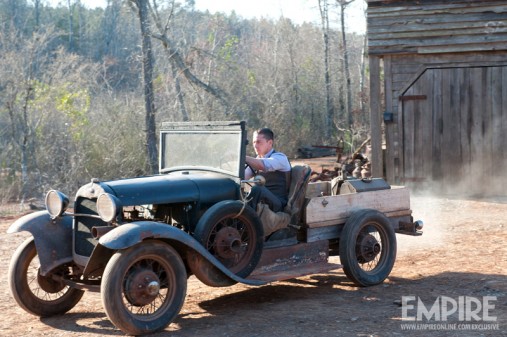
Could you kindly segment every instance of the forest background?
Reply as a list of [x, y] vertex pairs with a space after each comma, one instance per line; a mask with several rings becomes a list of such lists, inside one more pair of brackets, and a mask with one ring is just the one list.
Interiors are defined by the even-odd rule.
[[79, 0], [60, 1], [56, 6], [47, 0], [0, 0], [0, 203], [17, 201], [23, 203], [31, 198], [41, 199], [48, 189], [60, 189], [70, 195], [90, 178], [113, 179], [154, 173], [157, 169], [157, 145], [158, 127], [162, 121], [245, 120], [250, 131], [267, 125], [277, 133], [276, 148], [291, 157], [295, 156], [299, 147], [317, 144], [334, 146], [343, 137], [349, 152], [368, 137], [369, 125], [366, 44], [365, 35], [344, 28], [354, 23], [347, 22], [347, 6], [356, 0], [314, 0], [321, 16], [321, 24], [295, 23], [288, 18], [270, 19], [245, 19], [234, 14], [212, 13], [195, 10], [194, 1], [158, 0], [108, 0], [105, 8], [88, 8]]

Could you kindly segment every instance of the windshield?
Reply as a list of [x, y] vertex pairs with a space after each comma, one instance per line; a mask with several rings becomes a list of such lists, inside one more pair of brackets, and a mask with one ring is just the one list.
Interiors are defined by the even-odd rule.
[[192, 124], [191, 129], [181, 127], [182, 123], [178, 123], [172, 130], [164, 130], [161, 132], [160, 147], [161, 151], [160, 162], [160, 171], [163, 172], [185, 168], [208, 169], [220, 171], [236, 176], [242, 176], [241, 170], [244, 159], [241, 161], [242, 147], [242, 140], [243, 130], [237, 126], [229, 129], [223, 127], [211, 126], [200, 128]]

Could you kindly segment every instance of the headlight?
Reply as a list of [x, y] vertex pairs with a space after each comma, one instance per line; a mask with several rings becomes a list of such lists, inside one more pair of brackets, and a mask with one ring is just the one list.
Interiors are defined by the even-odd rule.
[[46, 208], [48, 212], [53, 219], [57, 218], [65, 212], [69, 204], [69, 199], [66, 195], [59, 191], [54, 190], [50, 190], [46, 195], [45, 202]]
[[115, 220], [119, 214], [122, 207], [120, 200], [114, 196], [107, 193], [103, 193], [98, 196], [97, 202], [97, 211], [102, 220], [106, 222], [111, 222]]

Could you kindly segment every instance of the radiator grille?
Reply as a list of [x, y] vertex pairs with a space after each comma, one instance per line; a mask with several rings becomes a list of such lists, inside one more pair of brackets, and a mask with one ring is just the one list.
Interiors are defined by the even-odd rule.
[[[108, 224], [99, 219], [80, 216], [75, 216], [74, 237], [75, 242], [74, 247], [76, 254], [89, 257], [99, 240], [93, 238], [91, 231], [92, 227], [97, 226], [105, 226]], [[97, 215], [96, 204], [96, 199], [78, 198], [75, 204], [75, 213]]]

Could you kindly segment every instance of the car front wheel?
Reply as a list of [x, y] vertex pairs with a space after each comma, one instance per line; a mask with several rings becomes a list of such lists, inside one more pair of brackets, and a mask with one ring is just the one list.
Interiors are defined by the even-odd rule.
[[61, 281], [53, 278], [52, 275], [57, 274], [61, 275], [68, 271], [65, 267], [58, 268], [54, 270], [49, 274], [44, 276], [40, 274], [40, 264], [35, 244], [33, 238], [29, 238], [18, 247], [13, 256], [10, 263], [8, 279], [11, 292], [18, 305], [28, 312], [41, 317], [47, 317], [65, 313], [74, 307], [80, 300], [84, 293], [84, 291], [67, 286]]
[[125, 250], [116, 252], [109, 261], [104, 271], [101, 287], [102, 302], [107, 315], [114, 325], [127, 334], [137, 335], [151, 333], [165, 328], [178, 314], [184, 302], [187, 285], [187, 275], [184, 263], [176, 250], [163, 242], [152, 240], [147, 240]]

